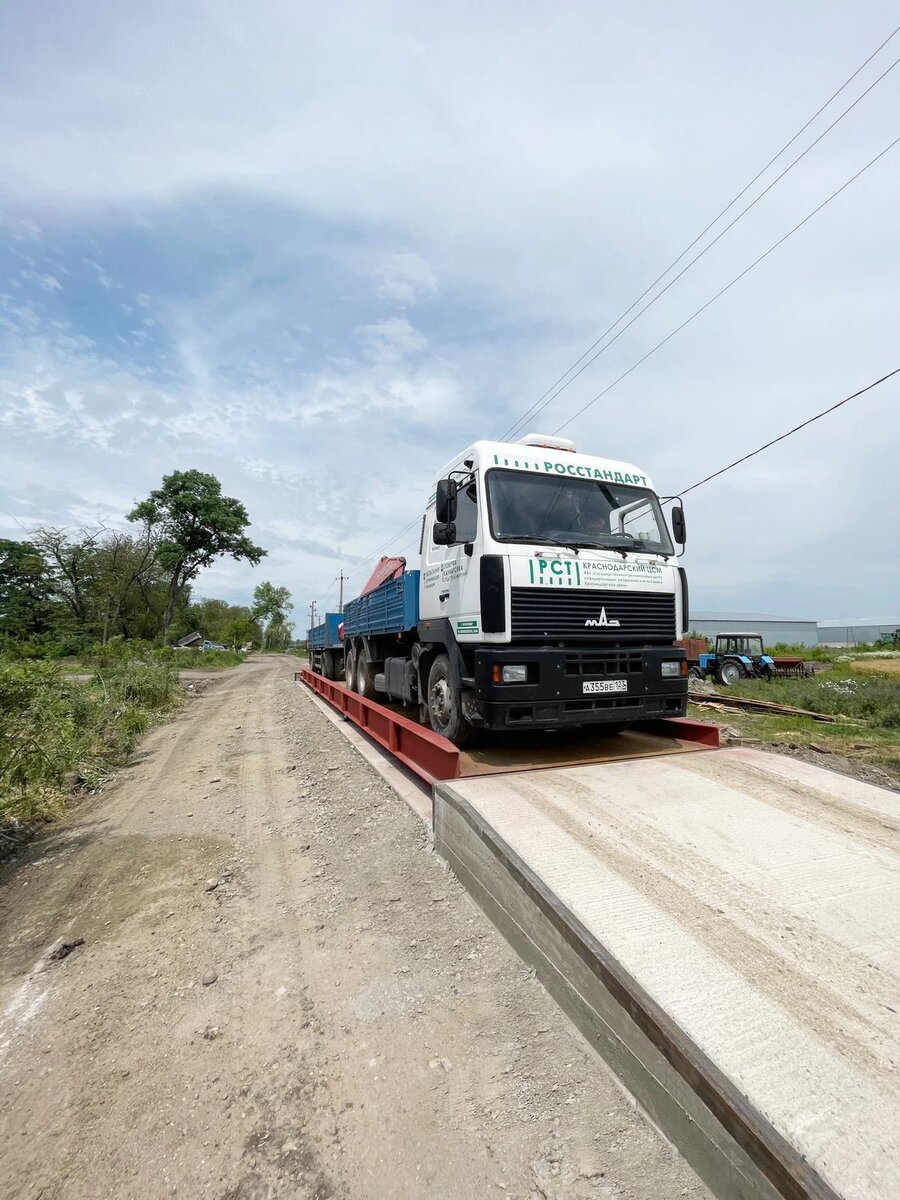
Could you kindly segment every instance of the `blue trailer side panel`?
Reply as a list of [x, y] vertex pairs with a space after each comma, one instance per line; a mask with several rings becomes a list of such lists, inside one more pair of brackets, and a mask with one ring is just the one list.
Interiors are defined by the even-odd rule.
[[344, 615], [340, 613], [326, 613], [324, 622], [308, 630], [307, 643], [310, 648], [319, 649], [338, 649], [342, 646], [338, 635], [338, 627]]
[[386, 581], [374, 590], [345, 604], [344, 621], [345, 637], [399, 633], [412, 630], [417, 626], [419, 618], [419, 587], [420, 571], [406, 571], [400, 578]]

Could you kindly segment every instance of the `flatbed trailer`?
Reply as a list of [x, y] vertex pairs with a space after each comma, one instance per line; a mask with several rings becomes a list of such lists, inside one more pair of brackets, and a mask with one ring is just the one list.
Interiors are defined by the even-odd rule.
[[344, 648], [340, 633], [340, 629], [343, 613], [325, 613], [325, 620], [307, 631], [307, 644], [310, 664], [313, 670], [328, 679], [341, 678], [344, 670]]
[[900, 795], [801, 762], [749, 749], [717, 749], [717, 730], [698, 722], [665, 721], [652, 728], [604, 737], [597, 729], [579, 746], [550, 736], [471, 755], [393, 710], [304, 670], [297, 677], [433, 786], [434, 848], [651, 1118], [723, 1200], [896, 1200], [900, 1186]]

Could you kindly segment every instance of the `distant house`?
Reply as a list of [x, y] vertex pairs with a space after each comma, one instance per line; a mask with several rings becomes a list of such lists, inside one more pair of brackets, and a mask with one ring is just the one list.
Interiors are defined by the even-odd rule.
[[199, 648], [203, 642], [203, 637], [200, 632], [194, 631], [174, 643], [175, 648]]

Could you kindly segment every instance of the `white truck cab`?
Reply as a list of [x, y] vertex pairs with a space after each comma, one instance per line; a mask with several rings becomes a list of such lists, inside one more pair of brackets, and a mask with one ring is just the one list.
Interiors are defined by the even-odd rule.
[[[370, 655], [374, 691], [421, 704], [433, 728], [462, 746], [478, 728], [506, 730], [603, 723], [616, 726], [686, 713], [688, 664], [683, 650], [674, 646], [688, 621], [687, 581], [650, 477], [634, 464], [578, 453], [570, 441], [534, 434], [517, 443], [475, 441], [440, 470], [421, 525], [417, 626], [394, 635], [389, 645], [372, 638], [357, 653]], [[673, 509], [675, 541], [684, 544], [684, 513]]]

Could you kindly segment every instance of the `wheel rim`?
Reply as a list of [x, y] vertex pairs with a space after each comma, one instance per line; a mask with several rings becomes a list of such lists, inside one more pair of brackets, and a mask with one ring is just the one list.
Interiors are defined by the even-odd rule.
[[739, 677], [739, 672], [733, 664], [726, 664], [722, 670], [722, 677], [724, 682], [728, 684], [733, 684]]
[[366, 662], [364, 656], [360, 654], [357, 664], [357, 689], [360, 694], [364, 694], [366, 687]]
[[353, 688], [354, 670], [353, 655], [347, 650], [345, 661], [345, 681], [347, 686], [352, 689]]
[[431, 714], [439, 725], [446, 726], [449, 720], [451, 712], [451, 696], [446, 678], [438, 678], [432, 685], [429, 698]]

